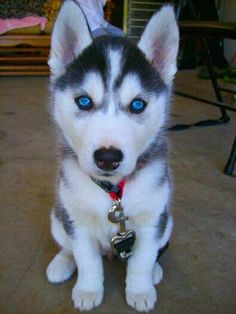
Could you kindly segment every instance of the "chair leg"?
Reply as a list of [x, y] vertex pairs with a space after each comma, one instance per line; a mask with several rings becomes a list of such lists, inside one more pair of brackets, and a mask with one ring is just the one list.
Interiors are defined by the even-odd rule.
[[236, 138], [235, 136], [234, 142], [232, 146], [228, 161], [224, 169], [224, 174], [228, 175], [232, 175], [233, 173], [236, 160]]
[[[205, 61], [208, 69], [212, 85], [217, 101], [222, 102], [223, 102], [223, 98], [220, 91], [216, 76], [213, 69], [213, 63], [212, 65], [211, 55], [210, 51], [208, 47], [207, 39], [204, 37], [205, 38], [201, 38], [201, 44], [203, 48], [204, 56]], [[224, 108], [220, 108], [221, 114], [222, 115], [220, 119], [217, 121], [224, 123], [225, 123], [229, 122], [230, 118], [227, 113], [227, 112]]]
[[[219, 87], [215, 73], [214, 73], [212, 64], [211, 57], [206, 38], [202, 39], [202, 40], [204, 48], [205, 59], [209, 73], [211, 80], [213, 89], [216, 97], [218, 101], [223, 102], [223, 100]], [[232, 146], [228, 161], [224, 169], [224, 174], [228, 175], [232, 175], [233, 174], [236, 158], [236, 137]], [[227, 113], [227, 112], [224, 108], [220, 108], [221, 112], [221, 117], [218, 121], [222, 123], [226, 123], [229, 122], [230, 118]]]

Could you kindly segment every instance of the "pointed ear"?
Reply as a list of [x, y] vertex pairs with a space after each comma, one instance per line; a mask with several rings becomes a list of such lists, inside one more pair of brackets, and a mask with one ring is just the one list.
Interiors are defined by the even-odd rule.
[[65, 72], [66, 66], [76, 58], [87, 46], [91, 44], [92, 40], [87, 24], [86, 20], [79, 6], [73, 1], [66, 0], [61, 8], [56, 20], [53, 30], [51, 42], [51, 46], [50, 57], [48, 63], [50, 67], [52, 78], [56, 78]]
[[155, 66], [164, 82], [168, 85], [170, 85], [172, 81], [177, 70], [176, 65], [176, 61], [178, 49], [179, 39], [179, 33], [178, 28], [175, 17], [173, 7], [169, 5], [165, 5], [167, 6], [163, 6], [161, 10], [154, 14], [148, 23], [139, 41], [138, 46], [144, 53], [149, 61]]

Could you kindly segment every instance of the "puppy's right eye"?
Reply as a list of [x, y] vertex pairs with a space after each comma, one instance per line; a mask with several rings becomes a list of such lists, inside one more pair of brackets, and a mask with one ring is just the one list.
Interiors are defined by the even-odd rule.
[[86, 96], [78, 96], [80, 97], [76, 97], [75, 100], [76, 105], [80, 108], [79, 109], [88, 111], [92, 109], [93, 105], [93, 103], [90, 97]]

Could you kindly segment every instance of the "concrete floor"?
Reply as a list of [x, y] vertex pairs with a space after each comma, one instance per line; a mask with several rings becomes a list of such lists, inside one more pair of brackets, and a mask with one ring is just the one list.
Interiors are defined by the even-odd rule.
[[[46, 266], [58, 249], [50, 236], [49, 215], [54, 198], [54, 182], [57, 169], [56, 153], [54, 141], [54, 131], [48, 112], [47, 78], [36, 78], [0, 78], [0, 140], [1, 154], [0, 158], [1, 182], [0, 268], [1, 272], [0, 285], [0, 314], [45, 314], [76, 313], [71, 302], [71, 290], [75, 281], [75, 276], [68, 282], [57, 285], [48, 284], [45, 274]], [[222, 174], [236, 130], [236, 117], [231, 113], [232, 119], [228, 125], [204, 128], [195, 128], [170, 134], [171, 146], [170, 161], [173, 172], [174, 192], [172, 204], [175, 221], [175, 226], [170, 248], [160, 260], [165, 272], [164, 279], [158, 287], [158, 303], [153, 313], [167, 314], [226, 314], [236, 313], [236, 299], [235, 295], [236, 283], [236, 209], [235, 195], [236, 189], [235, 176], [229, 177]], [[125, 304], [124, 289], [125, 265], [118, 261], [109, 262], [105, 259], [105, 296], [103, 304], [92, 313], [116, 314], [136, 313]], [[171, 123], [193, 122], [204, 117], [213, 118], [218, 117], [218, 109], [176, 96], [171, 119]]]

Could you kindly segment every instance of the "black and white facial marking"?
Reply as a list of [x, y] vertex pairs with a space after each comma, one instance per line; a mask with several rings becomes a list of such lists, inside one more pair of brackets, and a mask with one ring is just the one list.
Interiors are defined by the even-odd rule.
[[[147, 61], [139, 49], [122, 38], [113, 38], [106, 37], [99, 38], [82, 53], [80, 57], [68, 66], [66, 73], [56, 81], [56, 96], [60, 95], [60, 104], [65, 98], [65, 103], [62, 114], [55, 110], [55, 115], [60, 114], [60, 119], [64, 119], [69, 114], [68, 109], [72, 110], [66, 124], [62, 121], [60, 125], [64, 131], [64, 135], [78, 155], [79, 162], [84, 171], [91, 175], [117, 175], [121, 177], [130, 174], [135, 168], [138, 156], [149, 146], [151, 140], [158, 132], [165, 119], [166, 109], [167, 87], [161, 79], [158, 73]], [[105, 160], [97, 161], [94, 157], [96, 152], [102, 149], [121, 151], [122, 160], [110, 160], [106, 159], [107, 168], [98, 166], [104, 164]], [[68, 99], [72, 100], [70, 109], [68, 103]]]
[[[108, 176], [119, 179], [132, 173], [136, 166], [137, 160], [150, 146], [158, 135], [165, 122], [172, 79], [175, 73], [174, 69], [178, 45], [178, 32], [172, 7], [165, 7], [151, 19], [137, 47], [125, 38], [99, 37], [92, 42], [92, 40], [83, 17], [79, 12], [76, 20], [81, 27], [70, 25], [68, 18], [72, 9], [75, 16], [78, 9], [72, 1], [67, 1], [64, 5], [55, 26], [52, 38], [52, 48], [49, 62], [52, 72], [52, 81], [54, 92], [54, 117], [69, 144], [77, 155], [80, 166], [87, 174], [99, 177]], [[102, 149], [106, 149], [106, 160], [95, 160], [95, 152]], [[114, 150], [119, 151], [123, 157], [119, 160], [112, 160]], [[73, 40], [73, 47], [67, 42]], [[107, 167], [98, 166], [106, 163]], [[147, 53], [145, 43], [150, 51]], [[167, 28], [163, 33], [163, 25]], [[74, 52], [68, 51], [68, 46]], [[156, 58], [160, 57], [160, 63]], [[67, 32], [70, 36], [66, 37]]]

